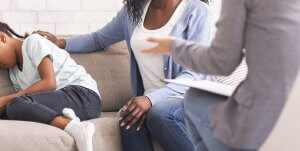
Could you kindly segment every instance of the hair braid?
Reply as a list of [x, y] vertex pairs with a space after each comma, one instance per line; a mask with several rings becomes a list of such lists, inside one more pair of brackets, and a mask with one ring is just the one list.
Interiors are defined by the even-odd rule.
[[9, 36], [12, 37], [13, 34], [15, 37], [16, 37], [24, 39], [27, 37], [28, 37], [28, 33], [24, 33], [26, 34], [23, 36], [20, 35], [15, 32], [8, 24], [1, 22], [0, 23], [0, 32], [3, 32]]

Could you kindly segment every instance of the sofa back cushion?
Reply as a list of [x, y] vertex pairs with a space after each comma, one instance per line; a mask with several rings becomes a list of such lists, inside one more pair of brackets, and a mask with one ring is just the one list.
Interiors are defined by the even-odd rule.
[[100, 93], [102, 98], [103, 106], [103, 111], [116, 111], [122, 107], [131, 97], [131, 91], [129, 73], [129, 66], [130, 64], [129, 59], [128, 50], [125, 43], [121, 42], [106, 48], [106, 51], [101, 51], [89, 53], [71, 53], [71, 57], [75, 60], [77, 64], [84, 66], [87, 71], [97, 82]]

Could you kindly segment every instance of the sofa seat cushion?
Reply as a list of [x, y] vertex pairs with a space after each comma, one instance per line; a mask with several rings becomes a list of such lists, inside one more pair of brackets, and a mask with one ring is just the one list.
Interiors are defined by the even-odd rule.
[[72, 137], [70, 136], [62, 130], [49, 125], [32, 122], [16, 121], [0, 120], [0, 142], [1, 150], [10, 151], [39, 151], [43, 150], [44, 151], [65, 150], [67, 151], [72, 150], [76, 150], [76, 147]]
[[[0, 142], [1, 150], [10, 151], [77, 151], [75, 142], [73, 138], [64, 131], [58, 128], [44, 124], [32, 122], [19, 121], [5, 120], [0, 120]], [[93, 140], [93, 145], [94, 151], [122, 151], [121, 147], [120, 132], [118, 123], [117, 112], [103, 112], [100, 118], [94, 119], [89, 121], [95, 124], [95, 134]], [[160, 151], [162, 150], [156, 141], [153, 140], [155, 151]]]
[[[73, 138], [64, 131], [58, 128], [44, 124], [32, 122], [19, 121], [1, 120], [0, 123], [0, 142], [1, 150], [10, 151], [72, 151], [76, 151], [76, 145]], [[116, 118], [98, 118], [90, 121], [95, 124], [96, 131], [93, 140], [93, 147], [95, 151], [121, 151], [120, 139], [120, 135], [117, 120]]]
[[102, 112], [101, 114], [101, 118], [118, 118], [118, 113], [116, 112]]

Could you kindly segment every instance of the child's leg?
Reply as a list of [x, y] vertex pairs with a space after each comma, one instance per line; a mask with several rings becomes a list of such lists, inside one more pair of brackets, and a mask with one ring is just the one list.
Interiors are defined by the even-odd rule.
[[17, 120], [31, 121], [49, 124], [65, 130], [67, 132], [75, 139], [79, 151], [92, 151], [92, 137], [94, 133], [94, 125], [89, 122], [79, 122], [79, 120], [71, 120], [61, 115], [62, 112], [65, 107], [70, 108], [69, 111], [73, 109], [80, 119], [85, 120], [90, 119], [93, 117], [98, 117], [100, 114], [100, 109], [101, 107], [99, 97], [90, 97], [94, 95], [88, 93], [90, 91], [78, 86], [69, 86], [59, 90], [32, 94], [16, 98], [9, 103], [7, 107], [7, 114], [10, 119]]
[[[11, 119], [16, 120], [32, 121], [37, 122], [48, 124], [52, 121], [55, 117], [62, 116], [62, 112], [64, 108], [68, 108], [73, 109], [76, 115], [82, 120], [87, 120], [99, 117], [101, 109], [100, 98], [88, 93], [90, 91], [80, 86], [69, 86], [59, 90], [30, 94], [25, 96], [19, 97], [9, 102], [6, 109], [8, 117]], [[57, 121], [64, 121], [62, 120], [54, 120]]]
[[69, 124], [71, 120], [67, 118], [62, 116], [57, 116], [59, 117], [55, 117], [49, 124], [53, 126], [57, 127], [61, 129], [65, 129], [65, 127]]

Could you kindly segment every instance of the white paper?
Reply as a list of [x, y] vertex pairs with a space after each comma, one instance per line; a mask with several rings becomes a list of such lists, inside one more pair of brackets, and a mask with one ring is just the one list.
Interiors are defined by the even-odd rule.
[[193, 88], [199, 89], [213, 93], [225, 96], [231, 96], [236, 88], [237, 87], [233, 86], [227, 85], [212, 81], [204, 80], [196, 80], [180, 78], [178, 79], [165, 79], [164, 81], [168, 83], [171, 83], [185, 86]]

